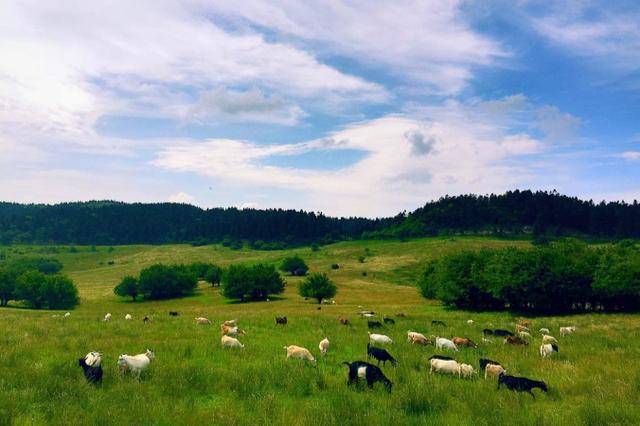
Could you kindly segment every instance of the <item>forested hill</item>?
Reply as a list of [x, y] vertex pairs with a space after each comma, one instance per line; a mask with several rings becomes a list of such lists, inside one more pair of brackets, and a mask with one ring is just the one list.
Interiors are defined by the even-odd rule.
[[199, 243], [248, 241], [255, 248], [280, 248], [286, 245], [315, 242], [326, 243], [346, 238], [382, 238], [413, 237], [443, 234], [473, 234], [555, 236], [578, 235], [611, 238], [640, 238], [640, 205], [636, 202], [629, 204], [621, 202], [595, 203], [561, 195], [554, 192], [511, 191], [504, 194], [483, 196], [469, 195], [442, 198], [412, 212], [385, 219], [347, 218], [334, 218], [310, 212], [277, 209], [263, 210], [227, 208], [202, 209], [191, 205], [170, 203], [145, 204], [104, 201], [83, 202], [46, 205], [0, 203], [0, 243], [38, 243], [102, 245], [106, 244], [165, 243], [191, 242]]
[[104, 201], [95, 201], [46, 205], [0, 203], [0, 242], [4, 244], [19, 243], [94, 244], [102, 245], [113, 244], [195, 242], [201, 243], [244, 240], [258, 243], [279, 242], [289, 244], [313, 242], [328, 242], [350, 237], [360, 237], [363, 232], [382, 228], [384, 221], [356, 218], [333, 218], [318, 214], [300, 211], [275, 209], [263, 210], [227, 208], [202, 209], [191, 205], [170, 203], [147, 204]]
[[631, 204], [621, 202], [595, 203], [561, 195], [556, 192], [537, 192], [516, 190], [499, 195], [480, 196], [476, 195], [448, 196], [427, 204], [404, 217], [398, 217], [388, 226], [378, 231], [367, 233], [367, 237], [399, 237], [422, 236], [439, 234], [472, 233], [511, 234], [526, 234], [555, 236], [578, 235], [611, 238], [640, 238], [640, 205], [636, 200]]

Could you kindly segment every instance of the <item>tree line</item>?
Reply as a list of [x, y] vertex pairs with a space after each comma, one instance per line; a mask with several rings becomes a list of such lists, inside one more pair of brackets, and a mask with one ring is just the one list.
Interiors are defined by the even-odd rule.
[[529, 248], [486, 249], [478, 251], [465, 251], [447, 255], [428, 263], [419, 282], [419, 286], [424, 297], [439, 299], [446, 305], [475, 310], [506, 310], [537, 313], [566, 313], [590, 311], [640, 311], [640, 248], [628, 239], [607, 247], [595, 248], [576, 240], [566, 240], [560, 242]]
[[220, 242], [232, 247], [242, 245], [241, 241], [249, 242], [253, 249], [280, 249], [292, 245], [315, 242], [328, 243], [346, 238], [359, 237], [363, 231], [378, 229], [385, 221], [362, 218], [332, 218], [319, 213], [292, 210], [272, 209], [267, 210], [224, 208], [203, 209], [186, 204], [166, 203], [151, 204], [104, 201], [92, 201], [50, 205], [34, 204], [0, 203], [0, 243], [71, 244], [93, 245], [187, 243], [197, 245]]
[[614, 239], [619, 238], [640, 238], [640, 205], [636, 200], [632, 203], [618, 202], [604, 202], [596, 203], [562, 195], [554, 191], [522, 191], [516, 190], [497, 195], [473, 195], [445, 196], [436, 201], [431, 202], [409, 214], [403, 213], [388, 221], [382, 229], [363, 232], [366, 238], [399, 238], [461, 233], [468, 233], [500, 235], [513, 235], [532, 234], [535, 240], [547, 237], [570, 236], [590, 236]]

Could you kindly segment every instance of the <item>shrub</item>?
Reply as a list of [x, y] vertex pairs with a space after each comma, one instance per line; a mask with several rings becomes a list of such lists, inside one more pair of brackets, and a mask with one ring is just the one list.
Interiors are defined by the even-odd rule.
[[284, 259], [280, 267], [280, 270], [287, 272], [295, 276], [305, 276], [309, 268], [306, 264], [303, 259], [296, 255], [297, 256], [288, 257]]
[[0, 306], [7, 306], [9, 300], [12, 300], [14, 297], [17, 276], [15, 272], [6, 267], [0, 269]]
[[365, 261], [365, 256], [359, 256], [358, 258], [358, 262], [360, 263], [364, 263]]
[[279, 294], [283, 292], [285, 284], [275, 268], [272, 265], [262, 264], [252, 266], [240, 265], [231, 265], [223, 275], [223, 295], [228, 298], [237, 299], [241, 301], [250, 300], [266, 300], [270, 294]]
[[640, 252], [632, 246], [619, 245], [617, 247], [611, 248], [602, 252], [599, 264], [594, 275], [593, 289], [595, 298], [600, 305], [605, 306], [610, 310], [638, 310], [640, 306]]
[[140, 293], [148, 300], [182, 297], [192, 292], [197, 287], [197, 281], [187, 268], [183, 266], [169, 266], [161, 264], [156, 264], [141, 271], [138, 280]]
[[45, 274], [53, 274], [57, 273], [62, 269], [63, 265], [59, 260], [51, 258], [23, 258], [12, 261], [9, 267], [20, 274], [33, 269]]
[[136, 278], [132, 276], [125, 276], [122, 280], [114, 289], [114, 293], [119, 296], [124, 297], [132, 297], [132, 299], [135, 303], [137, 297], [140, 293], [139, 286], [138, 282]]
[[203, 262], [195, 262], [188, 265], [187, 266], [188, 269], [193, 275], [196, 280], [206, 280], [206, 275], [209, 269], [213, 265]]
[[315, 273], [306, 278], [299, 286], [299, 294], [304, 297], [308, 297], [317, 299], [318, 303], [321, 303], [323, 299], [334, 297], [337, 291], [337, 287], [335, 285], [326, 274]]
[[312, 252], [316, 252], [320, 250], [320, 248], [318, 244], [317, 243], [313, 243], [312, 242], [311, 247]]

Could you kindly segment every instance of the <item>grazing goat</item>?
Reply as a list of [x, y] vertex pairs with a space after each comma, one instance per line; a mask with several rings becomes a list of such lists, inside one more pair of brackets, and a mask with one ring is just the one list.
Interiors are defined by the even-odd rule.
[[461, 346], [464, 346], [474, 348], [474, 349], [478, 347], [478, 345], [468, 338], [454, 337], [452, 340], [454, 344]]
[[402, 312], [398, 312], [397, 314], [396, 312], [396, 317], [401, 318], [407, 317], [406, 316], [406, 314]]
[[65, 318], [67, 318], [71, 316], [71, 313], [70, 312], [66, 312], [64, 315]]
[[348, 378], [347, 384], [350, 385], [356, 383], [361, 379], [366, 380], [368, 388], [373, 388], [373, 385], [377, 382], [382, 382], [388, 392], [391, 392], [392, 386], [392, 382], [386, 377], [378, 366], [362, 361], [357, 361], [350, 363], [346, 361], [342, 363], [349, 367]]
[[389, 337], [385, 335], [379, 334], [373, 334], [369, 332], [368, 333], [370, 342], [374, 343], [383, 344], [392, 344], [393, 340]]
[[126, 314], [124, 318], [126, 320], [132, 320], [133, 318], [131, 314]]
[[557, 353], [559, 352], [558, 346], [554, 343], [550, 343], [552, 344], [543, 344], [541, 345], [539, 350], [540, 354], [543, 358], [550, 357], [554, 352]]
[[488, 335], [494, 335], [494, 331], [490, 329], [486, 329], [486, 328], [482, 330], [482, 332], [485, 336]]
[[378, 366], [381, 360], [385, 366], [387, 361], [390, 361], [394, 368], [397, 364], [397, 361], [384, 349], [379, 348], [372, 346], [369, 342], [367, 345], [367, 352], [368, 358], [374, 357], [378, 362]]
[[498, 381], [498, 390], [504, 384], [509, 390], [521, 392], [527, 392], [535, 398], [535, 396], [532, 391], [532, 389], [537, 388], [541, 389], [545, 394], [548, 390], [547, 385], [542, 381], [531, 380], [527, 378], [521, 377], [510, 376], [503, 373], [499, 376]]
[[147, 316], [146, 315], [143, 319], [143, 322], [146, 323], [150, 322], [152, 320]]
[[351, 324], [348, 318], [344, 317], [340, 317], [339, 320], [339, 321], [342, 325], [346, 325], [347, 326]]
[[229, 327], [233, 327], [237, 325], [237, 320], [235, 319], [231, 319], [233, 320], [227, 320], [222, 323], [222, 325], [229, 326]]
[[429, 339], [419, 333], [415, 333], [415, 335], [409, 336], [409, 341], [413, 344], [417, 344], [426, 346], [427, 345], [431, 345], [433, 342]]
[[371, 311], [361, 311], [358, 313], [362, 316], [369, 316], [371, 317], [375, 315], [375, 312]]
[[375, 314], [373, 313], [362, 313], [361, 315], [366, 318], [371, 318], [375, 317]]
[[145, 353], [132, 356], [125, 354], [120, 355], [118, 359], [118, 366], [122, 374], [127, 371], [128, 371], [137, 378], [139, 379], [142, 372], [148, 368], [151, 362], [155, 359], [155, 355], [153, 351], [147, 349]]
[[440, 355], [434, 354], [436, 355], [432, 355], [429, 359], [429, 361], [433, 359], [446, 360], [454, 360], [454, 358], [448, 356]]
[[449, 374], [457, 374], [460, 378], [461, 374], [460, 364], [454, 360], [445, 360], [434, 358], [430, 359], [430, 375], [435, 371], [436, 373]]
[[460, 376], [466, 378], [472, 377], [472, 376], [475, 372], [472, 366], [468, 364], [460, 364]]
[[421, 338], [426, 339], [426, 337], [422, 334], [417, 332], [411, 331], [407, 331], [407, 341], [409, 342], [413, 341], [414, 338]]
[[550, 334], [550, 330], [547, 328], [540, 328], [539, 332], [543, 335], [547, 335]]
[[468, 321], [467, 319], [467, 324], [469, 325], [473, 325], [475, 323], [474, 320], [470, 319]]
[[304, 360], [308, 360], [315, 365], [316, 364], [316, 360], [310, 352], [310, 351], [305, 348], [293, 345], [288, 346], [283, 346], [287, 353], [286, 357], [287, 359], [292, 358]]
[[103, 321], [105, 322], [109, 322], [111, 320], [112, 316], [112, 314], [111, 313], [107, 313], [104, 317]]
[[445, 322], [444, 322], [440, 320], [432, 320], [431, 323], [432, 326], [446, 326]]
[[246, 347], [237, 339], [226, 335], [221, 336], [221, 343], [222, 347], [235, 348], [242, 348]]
[[395, 325], [395, 320], [389, 317], [385, 316], [383, 318], [383, 322], [386, 324]]
[[169, 311], [169, 316], [171, 316], [175, 317], [179, 316], [179, 313], [176, 311]]
[[515, 336], [506, 336], [508, 337], [504, 340], [504, 344], [519, 345], [528, 345], [527, 341], [519, 337]]
[[436, 337], [435, 341], [435, 345], [437, 349], [446, 349], [451, 350], [458, 351], [458, 349], [454, 342], [448, 339], [439, 337]]
[[288, 321], [286, 316], [282, 317], [275, 317], [275, 321], [276, 325], [280, 324], [282, 325], [286, 325]]
[[196, 317], [195, 320], [197, 325], [210, 325], [212, 324], [210, 320], [204, 317]]
[[520, 324], [516, 324], [516, 330], [518, 333], [523, 332], [528, 332], [530, 331], [528, 327], [525, 326]]
[[489, 359], [481, 358], [479, 361], [480, 370], [485, 370], [488, 365], [501, 365], [501, 363]]
[[246, 334], [244, 330], [240, 330], [238, 326], [231, 327], [223, 325], [222, 324], [221, 330], [223, 335], [226, 335], [235, 336], [239, 334]]
[[560, 327], [560, 335], [563, 337], [567, 335], [571, 334], [576, 331], [576, 327], [575, 326], [571, 326], [569, 327]]
[[493, 331], [493, 334], [499, 336], [515, 336], [513, 335], [515, 334], [510, 331], [502, 329], [497, 329]]
[[547, 334], [542, 336], [542, 343], [544, 344], [551, 343], [555, 343], [557, 344], [558, 342], [556, 338], [552, 336]]
[[330, 344], [329, 340], [325, 337], [324, 339], [320, 341], [319, 346], [320, 352], [324, 355], [326, 355], [328, 351]]
[[88, 383], [93, 384], [100, 384], [102, 381], [103, 371], [101, 365], [102, 358], [102, 354], [98, 352], [91, 352], [78, 360], [79, 365], [83, 368], [83, 372], [86, 379]]
[[501, 365], [493, 364], [487, 364], [485, 368], [485, 373], [484, 377], [486, 381], [488, 376], [497, 377], [498, 377], [502, 374], [506, 374], [506, 370]]
[[368, 328], [372, 329], [377, 328], [381, 328], [383, 324], [378, 321], [368, 321]]
[[524, 339], [530, 339], [532, 338], [531, 334], [525, 331], [520, 331], [519, 333], [518, 331], [518, 336]]

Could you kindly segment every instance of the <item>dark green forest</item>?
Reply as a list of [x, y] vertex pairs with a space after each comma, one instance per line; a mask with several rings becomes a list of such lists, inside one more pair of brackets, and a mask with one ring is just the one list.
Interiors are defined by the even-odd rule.
[[568, 236], [588, 236], [611, 239], [626, 238], [640, 238], [640, 204], [620, 202], [596, 203], [562, 195], [555, 192], [516, 191], [498, 195], [473, 195], [447, 196], [427, 204], [411, 213], [401, 213], [394, 217], [377, 219], [329, 217], [319, 213], [277, 209], [262, 210], [227, 208], [202, 209], [191, 205], [171, 203], [126, 203], [110, 201], [77, 202], [52, 205], [34, 204], [0, 203], [0, 243], [75, 244], [98, 245], [183, 243], [204, 244], [218, 242], [235, 243], [246, 240], [254, 248], [280, 248], [290, 245], [312, 243], [326, 243], [351, 238], [401, 238], [437, 235], [472, 234], [483, 234], [511, 236], [532, 235], [536, 238]]

